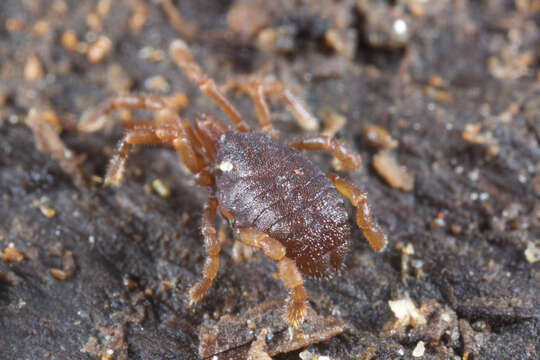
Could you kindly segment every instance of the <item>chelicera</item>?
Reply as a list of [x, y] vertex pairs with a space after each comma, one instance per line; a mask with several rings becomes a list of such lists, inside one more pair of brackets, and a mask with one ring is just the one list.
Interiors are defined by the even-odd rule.
[[211, 194], [205, 204], [202, 219], [202, 232], [206, 254], [201, 280], [190, 289], [189, 298], [192, 303], [200, 300], [210, 286], [217, 273], [221, 246], [214, 223], [215, 214], [218, 210], [228, 222], [236, 239], [249, 246], [260, 249], [267, 256], [277, 262], [278, 276], [289, 290], [285, 315], [288, 322], [295, 325], [303, 319], [306, 309], [307, 294], [303, 284], [303, 275], [319, 278], [328, 277], [339, 270], [348, 248], [350, 229], [346, 207], [340, 194], [349, 200], [357, 209], [356, 222], [373, 249], [380, 252], [388, 242], [384, 233], [373, 219], [366, 195], [351, 183], [335, 174], [325, 174], [303, 154], [300, 150], [329, 150], [347, 170], [356, 170], [360, 165], [360, 157], [335, 139], [325, 136], [315, 136], [283, 145], [274, 136], [265, 95], [275, 94], [281, 97], [297, 119], [305, 124], [311, 122], [309, 112], [278, 82], [240, 80], [234, 85], [252, 97], [263, 132], [253, 132], [234, 107], [195, 62], [186, 44], [178, 39], [170, 45], [170, 53], [175, 62], [204, 93], [214, 99], [234, 124], [234, 130], [211, 115], [202, 115], [191, 125], [157, 97], [148, 95], [126, 95], [113, 98], [82, 117], [79, 128], [84, 131], [93, 131], [101, 128], [107, 115], [118, 108], [156, 110], [154, 121], [124, 121], [126, 132], [120, 142], [106, 174], [105, 183], [119, 184], [131, 145], [154, 144], [172, 147], [176, 150], [182, 162], [196, 177], [198, 184], [211, 188]]

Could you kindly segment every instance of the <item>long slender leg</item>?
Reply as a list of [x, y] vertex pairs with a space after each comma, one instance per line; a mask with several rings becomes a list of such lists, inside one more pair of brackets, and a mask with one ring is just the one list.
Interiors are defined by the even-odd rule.
[[361, 164], [361, 159], [360, 155], [352, 151], [333, 137], [325, 136], [320, 135], [308, 138], [290, 143], [289, 146], [293, 147], [299, 150], [331, 150], [334, 157], [338, 159], [347, 170], [357, 170]]
[[204, 245], [207, 256], [204, 263], [203, 272], [203, 278], [192, 287], [189, 292], [190, 305], [200, 300], [204, 294], [210, 287], [214, 278], [216, 277], [219, 265], [219, 255], [221, 248], [214, 222], [214, 218], [217, 207], [217, 199], [212, 196], [207, 201], [205, 205], [202, 220], [202, 234], [204, 238]]
[[353, 184], [335, 174], [329, 173], [327, 175], [334, 184], [339, 193], [346, 198], [357, 208], [356, 221], [370, 245], [375, 251], [381, 251], [387, 246], [387, 239], [386, 235], [372, 217], [371, 210], [367, 201], [367, 194], [362, 192]]
[[257, 116], [257, 119], [263, 130], [267, 132], [273, 133], [274, 131], [271, 124], [270, 111], [265, 98], [265, 90], [264, 86], [260, 81], [247, 79], [240, 77], [229, 82], [221, 88], [225, 91], [231, 88], [248, 95], [251, 99], [254, 105]]
[[200, 30], [200, 26], [194, 22], [189, 22], [185, 19], [177, 8], [173, 4], [170, 0], [157, 0], [156, 3], [162, 6], [164, 12], [173, 28], [178, 31], [180, 35], [188, 40], [192, 40], [196, 37]]
[[287, 302], [286, 313], [286, 320], [291, 323], [296, 327], [303, 320], [306, 310], [307, 293], [303, 285], [303, 278], [294, 261], [286, 256], [286, 248], [277, 240], [260, 231], [252, 229], [237, 229], [236, 233], [239, 240], [248, 245], [262, 250], [265, 255], [277, 262], [279, 273], [279, 277], [290, 292]]
[[294, 116], [298, 124], [303, 128], [307, 130], [317, 130], [319, 127], [318, 121], [296, 97], [278, 81], [270, 81], [245, 78], [240, 77], [228, 83], [223, 87], [226, 89], [233, 88], [250, 96], [254, 104], [259, 122], [264, 129], [269, 128], [271, 121], [268, 106], [264, 96], [271, 95], [277, 95], [280, 99]]
[[129, 151], [130, 145], [141, 144], [153, 144], [168, 145], [174, 147], [186, 167], [193, 173], [199, 176], [201, 184], [208, 184], [209, 175], [202, 171], [205, 166], [205, 159], [195, 150], [200, 147], [188, 122], [181, 120], [178, 114], [169, 108], [163, 100], [151, 95], [130, 94], [116, 97], [102, 104], [98, 108], [85, 113], [78, 125], [80, 131], [90, 132], [99, 130], [104, 124], [109, 114], [120, 108], [158, 111], [153, 122], [145, 122], [138, 120], [127, 120], [124, 124], [127, 130], [126, 136], [120, 141], [117, 151], [111, 162], [105, 183], [117, 184], [121, 181], [124, 167]]
[[264, 93], [267, 95], [278, 95], [283, 103], [284, 103], [295, 117], [299, 125], [306, 130], [318, 130], [319, 126], [319, 122], [295, 96], [278, 81], [264, 81], [260, 83], [264, 86]]
[[116, 185], [120, 183], [123, 177], [125, 165], [131, 146], [131, 145], [144, 144], [156, 144], [160, 142], [153, 129], [141, 127], [129, 130], [119, 142], [114, 154], [109, 163], [109, 166], [105, 178], [105, 185], [112, 184]]
[[207, 76], [194, 60], [187, 45], [184, 41], [178, 39], [173, 41], [170, 45], [169, 51], [171, 56], [175, 62], [186, 74], [191, 81], [199, 86], [200, 90], [206, 95], [212, 98], [223, 110], [235, 125], [238, 131], [246, 132], [249, 131], [249, 127], [236, 109], [217, 87], [214, 81]]
[[142, 109], [154, 111], [165, 109], [167, 106], [164, 101], [157, 97], [150, 95], [128, 94], [126, 95], [121, 95], [103, 103], [97, 108], [84, 113], [78, 125], [78, 130], [85, 132], [93, 132], [102, 128], [107, 120], [107, 115], [111, 114], [114, 110], [121, 108], [132, 109]]
[[[205, 162], [195, 151], [190, 140], [184, 132], [178, 128], [164, 127], [157, 127], [150, 124], [146, 126], [139, 126], [128, 130], [126, 134], [120, 141], [114, 155], [111, 160], [105, 179], [105, 185], [112, 184], [118, 185], [122, 179], [126, 161], [128, 156], [131, 145], [144, 145], [149, 144], [162, 145], [166, 145], [174, 147], [183, 162], [189, 170], [200, 177], [205, 177], [206, 173], [204, 172]], [[207, 180], [202, 179], [202, 184]]]

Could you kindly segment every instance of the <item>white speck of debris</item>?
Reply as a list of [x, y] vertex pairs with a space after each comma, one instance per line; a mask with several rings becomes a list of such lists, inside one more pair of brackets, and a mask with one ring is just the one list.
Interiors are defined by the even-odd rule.
[[481, 193], [479, 198], [480, 198], [481, 201], [485, 201], [489, 198], [489, 194], [484, 192], [482, 193]]
[[292, 341], [294, 338], [294, 334], [293, 329], [294, 328], [290, 327], [288, 328], [289, 340], [290, 341]]
[[16, 115], [10, 115], [8, 118], [9, 123], [12, 124], [17, 124], [19, 120], [18, 116]]
[[394, 22], [393, 26], [394, 32], [399, 35], [404, 35], [407, 33], [408, 29], [407, 23], [402, 19], [398, 19]]
[[463, 166], [458, 166], [455, 168], [455, 172], [458, 174], [459, 174], [463, 173], [464, 169]]
[[477, 169], [475, 169], [471, 171], [468, 176], [471, 181], [477, 181], [479, 177], [479, 170]]
[[398, 320], [397, 326], [399, 327], [402, 326], [426, 324], [426, 320], [423, 314], [419, 310], [416, 306], [413, 301], [407, 298], [391, 301], [391, 299], [388, 303], [394, 315]]
[[403, 349], [399, 349], [397, 352], [397, 353], [399, 356], [403, 356], [405, 353]]
[[450, 322], [452, 319], [451, 320], [451, 315], [449, 313], [445, 312], [441, 314], [441, 320], [442, 320], [446, 322]]
[[302, 360], [330, 360], [332, 359], [328, 356], [324, 355], [318, 355], [307, 350], [304, 350], [306, 351], [302, 351], [299, 355], [299, 358]]
[[92, 245], [94, 245], [95, 241], [95, 237], [92, 235], [90, 235], [88, 239], [88, 242]]
[[233, 170], [233, 164], [229, 161], [222, 161], [218, 166], [219, 169], [224, 172], [229, 172]]
[[64, 156], [67, 160], [68, 159], [72, 158], [73, 153], [71, 152], [73, 151], [67, 150], [64, 152]]
[[218, 360], [218, 358], [215, 354], [212, 358], [212, 360]]
[[478, 199], [478, 193], [474, 192], [470, 194], [470, 200], [475, 201]]
[[415, 251], [413, 245], [410, 243], [409, 243], [403, 248], [402, 252], [405, 254], [409, 255], [413, 255]]
[[424, 355], [425, 349], [425, 345], [423, 341], [419, 341], [412, 353], [413, 356], [416, 357], [421, 357]]
[[21, 299], [21, 300], [18, 301], [17, 306], [18, 309], [22, 309], [25, 305], [26, 307], [26, 303], [25, 301]]
[[522, 174], [521, 173], [518, 177], [518, 181], [521, 183], [525, 183], [527, 180], [526, 176]]
[[114, 350], [112, 349], [107, 349], [106, 351], [107, 355], [112, 356], [114, 354]]
[[526, 258], [529, 263], [536, 263], [536, 262], [540, 261], [540, 247], [539, 247], [533, 243], [529, 243], [527, 248], [525, 251], [525, 256]]
[[435, 224], [440, 227], [442, 227], [446, 225], [446, 224], [445, 220], [440, 218], [436, 218], [435, 220]]

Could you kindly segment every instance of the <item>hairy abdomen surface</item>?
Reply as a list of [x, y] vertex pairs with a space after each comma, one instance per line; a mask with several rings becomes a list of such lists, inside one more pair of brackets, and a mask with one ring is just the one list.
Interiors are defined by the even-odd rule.
[[344, 203], [333, 185], [323, 172], [298, 150], [283, 146], [262, 134], [250, 133], [228, 132], [220, 140], [215, 161], [216, 167], [216, 184], [218, 201], [225, 210], [233, 215], [232, 226], [240, 228], [255, 228], [280, 241], [287, 249], [287, 256], [295, 260], [300, 270], [305, 274], [320, 277], [330, 275], [332, 270], [338, 270], [347, 249], [350, 227]]

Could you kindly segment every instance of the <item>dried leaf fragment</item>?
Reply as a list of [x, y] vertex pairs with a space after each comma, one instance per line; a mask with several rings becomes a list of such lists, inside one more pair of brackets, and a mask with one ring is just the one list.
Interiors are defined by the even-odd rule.
[[265, 339], [268, 332], [266, 329], [263, 329], [257, 337], [255, 341], [253, 341], [249, 349], [247, 359], [250, 360], [272, 360], [268, 354], [266, 350], [266, 344]]
[[283, 303], [278, 301], [267, 301], [239, 315], [224, 315], [219, 321], [203, 324], [200, 329], [199, 338], [200, 342], [199, 349], [199, 355], [203, 358], [230, 359], [246, 359], [251, 345], [255, 340], [255, 335], [266, 329], [268, 332], [266, 336], [266, 352], [271, 356], [281, 353], [286, 353], [316, 343], [326, 340], [342, 332], [346, 325], [331, 316], [324, 317], [317, 314], [309, 305], [304, 323], [300, 325], [297, 331], [289, 327], [283, 316]]

